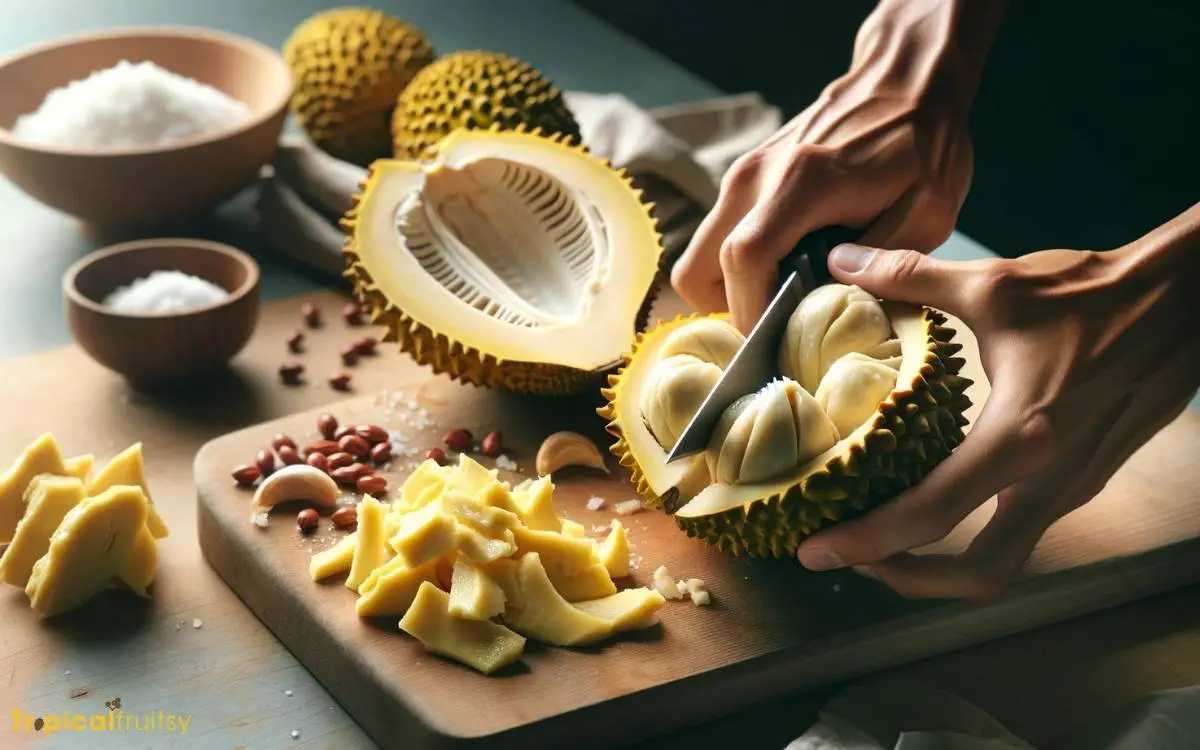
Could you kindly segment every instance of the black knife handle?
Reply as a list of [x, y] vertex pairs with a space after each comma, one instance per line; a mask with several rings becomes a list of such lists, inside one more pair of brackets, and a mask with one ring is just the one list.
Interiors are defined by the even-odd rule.
[[856, 242], [861, 235], [861, 230], [838, 225], [832, 225], [814, 231], [803, 237], [781, 263], [781, 278], [797, 268], [798, 258], [807, 255], [812, 273], [817, 284], [824, 284], [831, 281], [827, 260], [829, 252], [839, 244]]

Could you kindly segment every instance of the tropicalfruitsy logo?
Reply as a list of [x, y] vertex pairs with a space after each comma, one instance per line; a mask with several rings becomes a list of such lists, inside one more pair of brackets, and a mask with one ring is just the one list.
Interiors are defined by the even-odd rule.
[[149, 733], [186, 734], [192, 717], [159, 710], [140, 714], [128, 714], [123, 710], [120, 697], [104, 701], [105, 712], [88, 713], [70, 712], [34, 714], [18, 709], [11, 709], [11, 720], [15, 732], [55, 734], [63, 732]]

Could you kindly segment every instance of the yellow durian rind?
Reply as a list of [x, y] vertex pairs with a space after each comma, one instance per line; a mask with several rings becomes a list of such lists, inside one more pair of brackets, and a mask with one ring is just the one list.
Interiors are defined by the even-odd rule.
[[[926, 307], [884, 301], [884, 306], [901, 342], [903, 357], [896, 386], [862, 425], [830, 448], [786, 475], [767, 482], [735, 485], [713, 485], [702, 455], [691, 456], [668, 466], [665, 452], [648, 432], [640, 413], [637, 389], [656, 360], [656, 353], [670, 331], [703, 315], [682, 316], [658, 325], [640, 336], [602, 393], [607, 402], [597, 410], [614, 440], [610, 450], [628, 471], [632, 484], [648, 504], [672, 514], [677, 526], [690, 536], [728, 553], [756, 557], [793, 557], [802, 540], [829, 525], [861, 515], [917, 483], [962, 442], [971, 402], [965, 392], [973, 382], [959, 374], [966, 361], [955, 356], [962, 348], [942, 313]], [[689, 505], [703, 490], [712, 501]]]
[[[380, 290], [368, 265], [363, 261], [357, 233], [360, 213], [375, 191], [382, 173], [381, 162], [375, 162], [368, 169], [367, 174], [340, 224], [348, 239], [342, 250], [346, 265], [344, 273], [370, 322], [384, 329], [382, 342], [396, 345], [419, 364], [428, 367], [434, 372], [477, 387], [540, 395], [569, 395], [600, 388], [608, 375], [620, 364], [620, 353], [614, 353], [613, 362], [593, 371], [551, 362], [532, 362], [500, 358], [488, 352], [489, 340], [459, 341], [436, 330], [436, 323], [422, 322], [407, 313], [401, 300], [391, 299]], [[635, 318], [634, 329], [629, 332], [630, 342], [648, 323], [652, 306], [666, 278], [662, 238], [652, 212], [654, 204], [642, 201], [641, 194], [623, 169], [615, 169], [608, 160], [596, 157], [580, 146], [570, 144], [562, 134], [546, 134], [540, 128], [521, 125], [502, 130], [498, 123], [482, 131], [455, 130], [442, 141], [440, 148], [449, 151], [458, 139], [485, 133], [500, 145], [508, 138], [539, 138], [545, 147], [597, 162], [629, 191], [641, 208], [638, 220], [644, 241], [628, 252], [651, 252], [657, 255], [654, 275], [644, 292]], [[544, 354], [548, 358], [554, 357], [551, 351]], [[580, 327], [581, 335], [586, 334], [586, 328]]]

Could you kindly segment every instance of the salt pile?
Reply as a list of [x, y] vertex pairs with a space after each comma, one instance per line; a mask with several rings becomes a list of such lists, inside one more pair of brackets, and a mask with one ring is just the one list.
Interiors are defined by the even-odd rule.
[[115, 65], [51, 91], [38, 109], [17, 119], [13, 131], [17, 137], [50, 144], [98, 149], [157, 146], [198, 134], [226, 129], [247, 120], [251, 113], [243, 103], [210, 86], [166, 70], [149, 61], [136, 63], [123, 60]]
[[174, 270], [153, 272], [113, 291], [104, 299], [102, 304], [116, 311], [129, 312], [177, 312], [220, 302], [228, 297], [228, 292], [204, 279]]

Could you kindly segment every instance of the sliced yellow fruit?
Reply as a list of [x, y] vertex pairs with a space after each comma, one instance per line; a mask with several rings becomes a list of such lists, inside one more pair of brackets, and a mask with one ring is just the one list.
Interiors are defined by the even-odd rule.
[[487, 620], [456, 618], [449, 613], [450, 596], [427, 581], [421, 583], [412, 603], [399, 623], [400, 629], [417, 639], [427, 651], [447, 657], [466, 665], [484, 674], [490, 674], [520, 659], [523, 653], [525, 638], [500, 624]]
[[371, 579], [369, 586], [364, 585], [363, 590], [356, 602], [356, 614], [361, 617], [392, 616], [402, 615], [408, 610], [417, 594], [418, 588], [424, 582], [435, 583], [439, 561], [434, 560], [415, 567], [409, 567], [399, 558], [393, 558], [387, 564], [376, 569], [378, 575]]
[[388, 559], [385, 533], [386, 529], [386, 506], [370, 495], [363, 495], [357, 507], [357, 521], [356, 540], [351, 567], [344, 585], [356, 592], [373, 570], [383, 564]]
[[69, 511], [81, 502], [85, 496], [84, 484], [77, 477], [43, 474], [37, 476], [29, 483], [25, 496], [26, 511], [17, 526], [13, 540], [0, 558], [0, 581], [25, 589], [34, 565], [49, 549], [51, 538]]
[[39, 474], [64, 475], [65, 470], [61, 451], [53, 435], [48, 433], [42, 435], [27, 447], [23, 451], [9, 468], [0, 478], [0, 543], [12, 542], [18, 524], [25, 511], [24, 495], [29, 483]]
[[449, 598], [449, 613], [455, 617], [479, 620], [487, 620], [502, 614], [505, 606], [505, 596], [502, 588], [471, 561], [460, 556], [454, 563]]
[[611, 524], [610, 531], [605, 540], [600, 546], [598, 552], [599, 557], [609, 574], [614, 578], [621, 578], [630, 575], [630, 552], [627, 535], [624, 527], [619, 520], [614, 519]]
[[310, 561], [310, 575], [313, 581], [320, 581], [335, 575], [348, 572], [351, 568], [357, 543], [357, 530], [344, 537], [331, 547], [313, 555]]
[[145, 475], [142, 443], [137, 442], [111, 459], [87, 485], [87, 495], [97, 495], [114, 485], [129, 485], [141, 487], [149, 505], [149, 514], [146, 527], [155, 539], [168, 537], [169, 531], [155, 508]]

